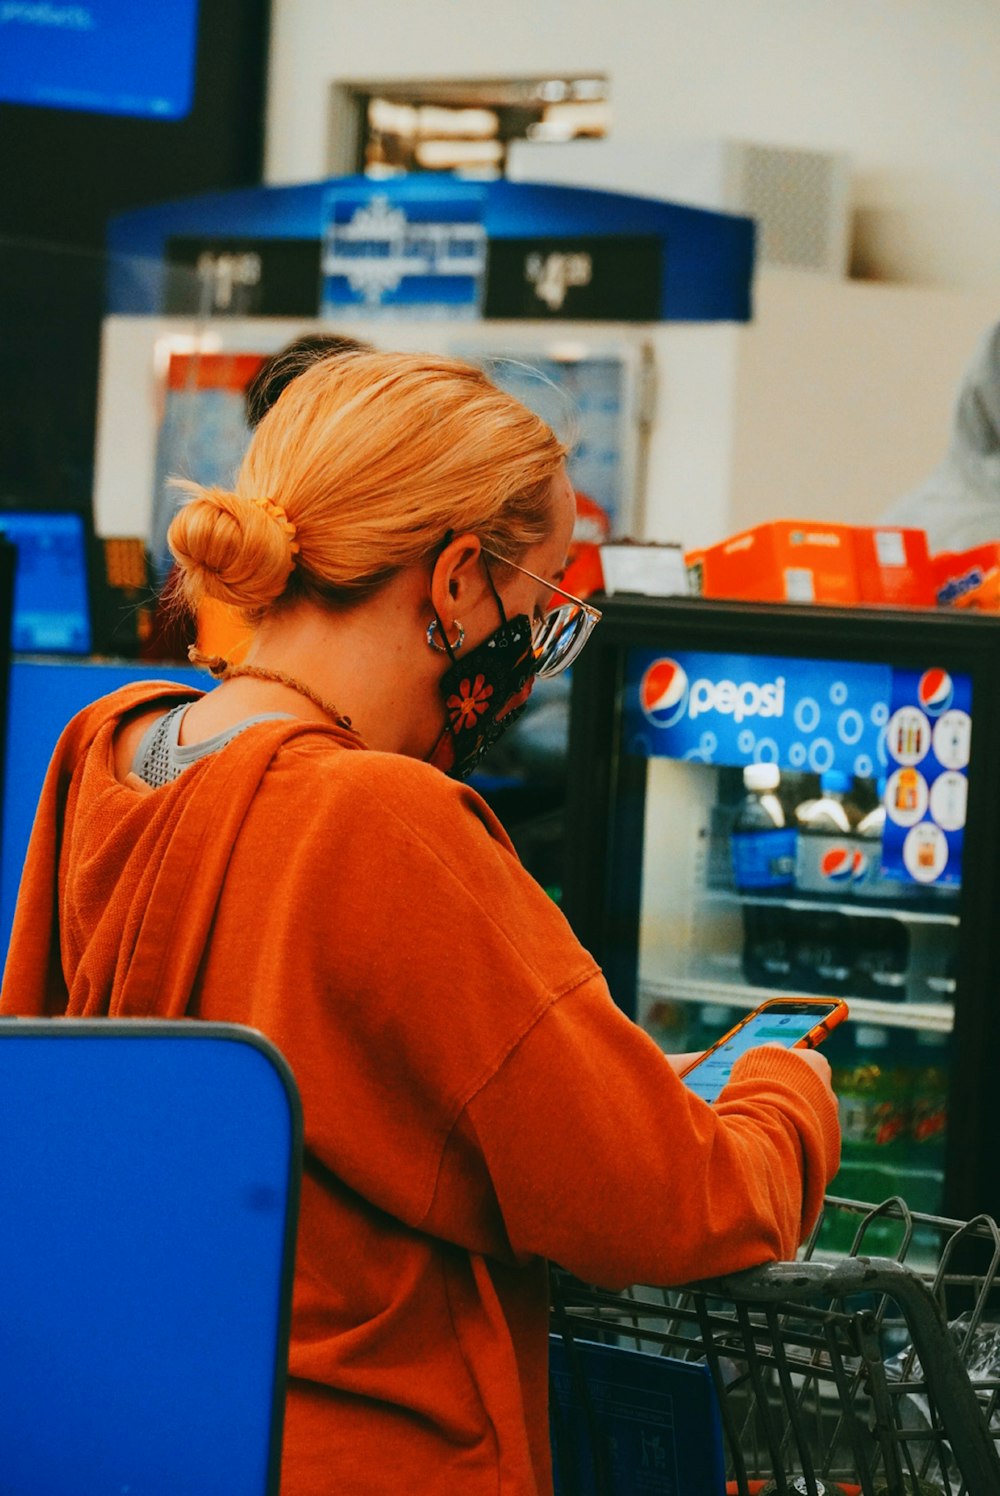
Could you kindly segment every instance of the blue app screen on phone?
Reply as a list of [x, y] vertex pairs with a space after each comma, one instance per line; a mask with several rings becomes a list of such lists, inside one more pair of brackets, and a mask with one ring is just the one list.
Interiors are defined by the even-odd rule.
[[824, 1013], [822, 1008], [804, 1006], [799, 1009], [790, 1004], [771, 1011], [758, 1014], [735, 1033], [722, 1045], [713, 1051], [683, 1078], [686, 1084], [706, 1101], [713, 1102], [727, 1083], [736, 1060], [749, 1049], [768, 1043], [778, 1043], [791, 1048], [823, 1019]]

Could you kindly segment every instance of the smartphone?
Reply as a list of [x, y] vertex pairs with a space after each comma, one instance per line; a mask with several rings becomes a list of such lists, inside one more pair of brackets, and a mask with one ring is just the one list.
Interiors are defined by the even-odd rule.
[[706, 1101], [713, 1102], [728, 1081], [733, 1066], [741, 1054], [758, 1045], [777, 1042], [788, 1047], [815, 1048], [848, 1016], [848, 1005], [841, 999], [809, 998], [776, 998], [761, 1004], [718, 1040], [697, 1060], [682, 1073], [685, 1083]]

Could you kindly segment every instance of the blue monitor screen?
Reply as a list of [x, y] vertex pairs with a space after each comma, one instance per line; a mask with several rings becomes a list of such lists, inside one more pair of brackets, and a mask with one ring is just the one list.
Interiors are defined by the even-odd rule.
[[0, 101], [110, 114], [171, 119], [185, 118], [192, 104], [198, 0], [38, 0], [0, 0]]
[[12, 511], [0, 513], [0, 533], [5, 534], [17, 550], [11, 646], [14, 652], [32, 654], [87, 654], [92, 647], [87, 572], [87, 537], [83, 518], [80, 514]]

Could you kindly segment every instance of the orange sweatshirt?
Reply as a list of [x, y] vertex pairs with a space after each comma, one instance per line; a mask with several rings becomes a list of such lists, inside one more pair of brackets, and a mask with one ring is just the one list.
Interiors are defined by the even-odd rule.
[[283, 720], [254, 726], [167, 786], [145, 794], [116, 781], [111, 741], [123, 713], [162, 697], [165, 709], [190, 692], [166, 685], [128, 687], [81, 713], [62, 736], [46, 779], [23, 877], [0, 1003], [0, 1014], [190, 1015], [253, 1025], [287, 1055], [304, 1100], [306, 1155], [293, 1310], [283, 1483], [284, 1496], [404, 1492], [432, 1496], [539, 1496], [551, 1490], [547, 1418], [547, 1259], [601, 1285], [680, 1282], [792, 1254], [839, 1162], [836, 1107], [812, 1071], [794, 1054], [759, 1049], [740, 1060], [723, 1098], [711, 1108], [686, 1090], [654, 1043], [624, 1017], [560, 912], [521, 867], [501, 826], [474, 791], [409, 758], [373, 752], [339, 729]]

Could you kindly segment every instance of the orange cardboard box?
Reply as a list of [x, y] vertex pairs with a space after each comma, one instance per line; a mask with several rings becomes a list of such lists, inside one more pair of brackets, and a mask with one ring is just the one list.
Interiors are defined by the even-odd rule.
[[783, 520], [760, 525], [703, 550], [690, 552], [685, 559], [693, 591], [709, 597], [736, 598], [751, 601], [777, 601], [852, 604], [859, 600], [857, 570], [852, 531], [850, 526]]
[[939, 605], [985, 611], [1000, 611], [1000, 540], [959, 552], [946, 552], [935, 555], [932, 561], [936, 599]]
[[854, 527], [859, 599], [863, 603], [932, 607], [936, 600], [934, 576], [925, 530], [882, 526], [878, 527]]
[[924, 530], [893, 527], [862, 527], [802, 521], [773, 521], [742, 532], [714, 546], [687, 553], [685, 559], [693, 591], [711, 597], [737, 598], [752, 601], [784, 601], [809, 603], [932, 606], [935, 600], [934, 574]]

